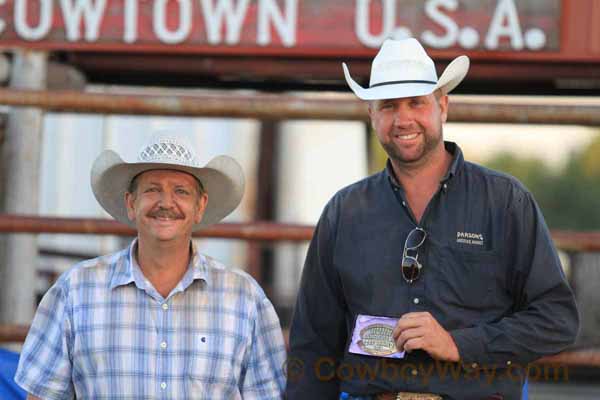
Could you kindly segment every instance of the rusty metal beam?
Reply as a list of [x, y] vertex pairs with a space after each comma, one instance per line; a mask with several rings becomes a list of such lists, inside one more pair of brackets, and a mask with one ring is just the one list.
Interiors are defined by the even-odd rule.
[[146, 115], [252, 118], [267, 120], [296, 119], [364, 119], [366, 115], [365, 105], [347, 96], [336, 96], [336, 100], [323, 98], [288, 95], [223, 93], [170, 96], [141, 94], [107, 94], [87, 92], [63, 91], [36, 91], [0, 89], [0, 104], [25, 107], [37, 107], [56, 112], [76, 112], [96, 114], [113, 114]]
[[29, 325], [20, 325], [0, 324], [0, 343], [11, 343], [24, 342], [26, 336], [29, 329]]
[[[37, 233], [92, 234], [126, 236], [136, 236], [135, 230], [125, 225], [113, 220], [94, 218], [62, 218], [4, 214], [0, 213], [0, 233]], [[194, 237], [271, 241], [307, 241], [311, 239], [314, 230], [314, 226], [291, 224], [283, 224], [268, 222], [255, 222], [253, 223], [221, 223], [210, 226], [196, 233]], [[600, 232], [581, 232], [561, 230], [552, 230], [552, 236], [558, 248], [568, 251], [600, 251]]]
[[596, 252], [600, 251], [600, 232], [596, 231], [588, 231], [584, 232], [565, 230], [552, 230], [552, 236], [556, 246], [565, 251], [582, 252]]
[[[59, 218], [24, 215], [18, 215], [0, 214], [0, 233], [39, 233], [92, 234], [127, 236], [136, 236], [136, 231], [128, 226], [113, 220], [89, 218]], [[256, 222], [254, 223], [223, 223], [210, 226], [196, 233], [194, 237], [211, 238], [223, 238], [247, 240], [276, 241], [305, 241], [311, 239], [314, 227], [303, 225], [281, 224], [266, 222]]]
[[[267, 120], [301, 119], [348, 120], [367, 120], [366, 104], [349, 94], [266, 94], [262, 93], [242, 94], [238, 92], [197, 93], [190, 95], [136, 94], [107, 94], [90, 92], [17, 90], [0, 88], [0, 104], [22, 107], [37, 107], [56, 112], [75, 112], [95, 114], [113, 114], [253, 118]], [[452, 95], [449, 119], [454, 122], [565, 124], [600, 126], [600, 99], [590, 98], [491, 96], [470, 96]]]
[[600, 368], [600, 348], [591, 348], [593, 349], [565, 351], [553, 356], [543, 357], [534, 363], [539, 364], [557, 366], [564, 367], [562, 366], [575, 367], [589, 367]]
[[525, 124], [576, 125], [591, 126], [600, 126], [600, 98], [592, 98], [537, 96], [458, 96], [450, 96], [449, 120], [453, 122], [507, 123]]

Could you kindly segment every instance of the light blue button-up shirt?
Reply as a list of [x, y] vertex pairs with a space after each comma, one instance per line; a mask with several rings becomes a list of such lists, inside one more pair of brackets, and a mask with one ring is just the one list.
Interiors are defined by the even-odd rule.
[[213, 259], [197, 252], [195, 245], [188, 270], [182, 279], [166, 298], [162, 297], [144, 276], [132, 255], [136, 244], [135, 240], [129, 248], [114, 254], [82, 262], [64, 273], [44, 297], [40, 304], [23, 348], [15, 381], [30, 393], [43, 399], [195, 399], [279, 399], [285, 385], [283, 371], [286, 354], [279, 321], [272, 305], [256, 282], [244, 272], [227, 268]]

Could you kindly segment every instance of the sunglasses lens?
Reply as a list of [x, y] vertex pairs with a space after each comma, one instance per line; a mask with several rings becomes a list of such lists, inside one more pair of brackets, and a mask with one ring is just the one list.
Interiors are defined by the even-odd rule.
[[405, 279], [409, 281], [413, 281], [417, 279], [419, 275], [420, 270], [419, 266], [418, 261], [413, 258], [409, 257], [404, 257], [402, 264], [402, 272]]
[[425, 231], [418, 229], [413, 229], [409, 234], [406, 240], [406, 247], [409, 248], [415, 248], [420, 246], [424, 242], [426, 235]]
[[409, 233], [405, 243], [402, 262], [402, 273], [405, 280], [409, 283], [411, 283], [419, 277], [421, 266], [417, 259], [418, 257], [418, 249], [424, 242], [428, 234], [422, 228], [415, 228]]

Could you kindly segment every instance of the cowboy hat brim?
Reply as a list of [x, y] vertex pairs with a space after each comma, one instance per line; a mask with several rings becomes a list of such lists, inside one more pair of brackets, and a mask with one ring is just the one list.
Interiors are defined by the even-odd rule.
[[428, 95], [439, 89], [444, 95], [447, 94], [460, 84], [466, 75], [469, 69], [469, 58], [463, 55], [456, 58], [446, 68], [436, 84], [430, 83], [392, 83], [369, 88], [364, 88], [357, 83], [351, 76], [348, 68], [346, 64], [342, 63], [345, 78], [347, 83], [356, 96], [363, 100], [378, 100], [411, 97]]
[[199, 168], [195, 167], [162, 163], [145, 162], [141, 163], [126, 163], [114, 151], [106, 150], [99, 155], [92, 167], [91, 184], [94, 195], [103, 208], [118, 221], [135, 228], [135, 223], [128, 218], [125, 202], [125, 195], [133, 178], [146, 171], [164, 169], [185, 172], [197, 178], [202, 184], [209, 198], [203, 217], [200, 223], [193, 225], [193, 231], [220, 221], [234, 210], [240, 203], [243, 195], [245, 183], [242, 168], [233, 158], [226, 156], [219, 156], [214, 158], [203, 167]]

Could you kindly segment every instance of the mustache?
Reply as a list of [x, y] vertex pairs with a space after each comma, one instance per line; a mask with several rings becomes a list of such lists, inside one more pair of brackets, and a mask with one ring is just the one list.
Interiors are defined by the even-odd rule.
[[183, 216], [172, 209], [159, 208], [157, 209], [152, 211], [148, 213], [148, 217], [155, 218], [164, 218], [179, 219], [183, 219]]

